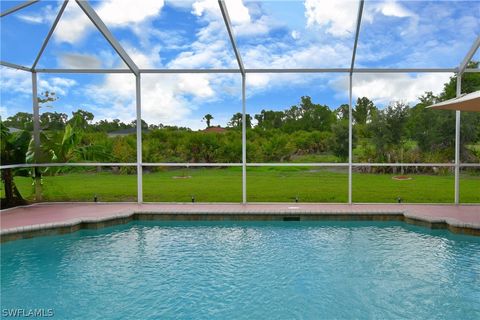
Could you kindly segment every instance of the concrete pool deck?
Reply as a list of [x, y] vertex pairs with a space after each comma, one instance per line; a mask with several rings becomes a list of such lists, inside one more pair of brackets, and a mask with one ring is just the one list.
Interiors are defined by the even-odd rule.
[[480, 205], [458, 205], [390, 204], [308, 204], [286, 203], [264, 204], [205, 204], [199, 203], [189, 204], [147, 204], [125, 203], [41, 203], [0, 211], [1, 242], [44, 235], [62, 234], [76, 231], [83, 228], [99, 228], [128, 222], [134, 220], [383, 220], [391, 220], [400, 221], [432, 228], [444, 228], [456, 233], [480, 235]]

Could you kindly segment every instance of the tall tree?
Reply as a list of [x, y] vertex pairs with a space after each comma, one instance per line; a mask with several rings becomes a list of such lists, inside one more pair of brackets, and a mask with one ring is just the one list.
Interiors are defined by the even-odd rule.
[[[372, 137], [372, 141], [376, 148], [379, 159], [381, 161], [387, 160], [389, 162], [393, 161], [392, 157], [402, 144], [407, 133], [406, 126], [409, 113], [409, 106], [399, 102], [396, 102], [381, 110], [374, 116], [372, 122], [369, 124]], [[400, 161], [400, 158], [395, 160]]]
[[[242, 113], [237, 112], [239, 113], [234, 114], [227, 125], [230, 127], [235, 128], [241, 128], [242, 126]], [[251, 128], [251, 124], [252, 118], [250, 114], [247, 114], [245, 115], [246, 119], [246, 128]]]
[[373, 102], [366, 97], [361, 97], [363, 98], [358, 98], [355, 107], [352, 111], [353, 116], [353, 120], [355, 124], [359, 124], [364, 125], [368, 122], [372, 120], [373, 117], [377, 110]]
[[203, 118], [202, 120], [205, 120], [207, 125], [207, 127], [208, 129], [211, 125], [211, 120], [215, 119], [214, 118], [211, 114], [206, 114]]

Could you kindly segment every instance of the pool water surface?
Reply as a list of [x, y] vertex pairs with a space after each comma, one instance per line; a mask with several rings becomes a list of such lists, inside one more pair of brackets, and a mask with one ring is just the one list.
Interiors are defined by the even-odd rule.
[[50, 309], [56, 319], [170, 319], [174, 318], [193, 319], [288, 319], [292, 318], [313, 319], [389, 319], [400, 318], [423, 319], [480, 319], [480, 237], [456, 235], [444, 230], [431, 230], [396, 222], [136, 222], [125, 225], [98, 230], [84, 230], [67, 235], [42, 237], [10, 242], [1, 245], [1, 313], [14, 309]]

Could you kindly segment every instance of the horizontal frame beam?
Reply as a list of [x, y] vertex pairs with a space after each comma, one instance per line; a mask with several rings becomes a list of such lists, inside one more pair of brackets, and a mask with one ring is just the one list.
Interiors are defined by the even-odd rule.
[[352, 166], [357, 167], [401, 167], [399, 166], [408, 167], [455, 167], [455, 163], [352, 163]]
[[[459, 70], [456, 68], [354, 68], [352, 73], [454, 73]], [[293, 69], [246, 69], [246, 73], [351, 73], [351, 68], [295, 68]]]
[[136, 166], [136, 163], [34, 163], [30, 164], [18, 164], [4, 165], [0, 166], [0, 170], [9, 169], [23, 168], [42, 167], [96, 167], [101, 166], [110, 167], [108, 166], [115, 167], [119, 166], [126, 167], [131, 167]]
[[149, 167], [238, 167], [242, 166], [242, 163], [142, 163], [142, 166]]
[[[133, 167], [137, 166], [137, 163], [104, 163], [101, 162], [97, 163], [46, 163], [24, 164], [18, 164], [4, 165], [0, 166], [0, 170], [21, 168], [44, 167], [126, 167]], [[350, 163], [246, 163], [246, 167], [348, 167]], [[427, 167], [455, 167], [455, 163], [352, 163], [353, 167]], [[243, 163], [142, 163], [142, 167], [241, 167]], [[480, 168], [480, 163], [461, 163], [459, 167], [476, 167]]]
[[126, 73], [133, 74], [131, 70], [127, 69], [56, 69], [44, 68], [40, 68], [35, 70], [38, 73], [44, 73], [65, 74], [101, 74], [120, 73], [124, 74]]
[[26, 71], [28, 72], [32, 72], [32, 70], [30, 68], [23, 66], [12, 63], [11, 63], [4, 61], [0, 61], [0, 65], [6, 67], [13, 69]]
[[151, 74], [183, 74], [188, 73], [186, 74], [205, 73], [241, 73], [240, 69], [140, 69], [140, 73]]
[[247, 168], [248, 167], [311, 167], [309, 166], [316, 167], [348, 167], [348, 163], [246, 163]]
[[[352, 74], [359, 73], [454, 73], [458, 72], [458, 68], [408, 68], [404, 69], [374, 68], [355, 68]], [[238, 69], [139, 69], [139, 73], [148, 74], [223, 74], [239, 74], [242, 72]], [[350, 73], [350, 68], [295, 68], [293, 69], [245, 69], [246, 73], [254, 74], [265, 73]], [[93, 74], [132, 73], [130, 69], [66, 69], [44, 68], [34, 70], [38, 73], [43, 73], [74, 74], [78, 73]], [[1, 64], [8, 67], [30, 71], [29, 68], [2, 61]], [[465, 69], [465, 72], [480, 72], [480, 69]]]

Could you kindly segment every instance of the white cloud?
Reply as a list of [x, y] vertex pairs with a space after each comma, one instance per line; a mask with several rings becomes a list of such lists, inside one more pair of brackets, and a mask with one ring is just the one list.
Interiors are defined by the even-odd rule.
[[[242, 0], [230, 0], [226, 2], [228, 11], [232, 24], [238, 24], [247, 23], [251, 21], [251, 19], [248, 8], [244, 4]], [[213, 16], [221, 18], [221, 11], [217, 0], [202, 0], [196, 1], [192, 4], [192, 13], [197, 16], [201, 16], [205, 15], [209, 16]]]
[[358, 1], [342, 0], [305, 0], [305, 15], [307, 19], [307, 26], [310, 27], [317, 25], [321, 27], [326, 27], [326, 32], [334, 36], [342, 37], [350, 35], [355, 30], [356, 22], [356, 18], [358, 10]]
[[4, 67], [0, 67], [0, 84], [2, 89], [9, 92], [27, 94], [31, 94], [32, 90], [32, 85], [31, 74], [28, 72], [17, 70], [12, 69]]
[[395, 1], [394, 0], [390, 0], [382, 3], [379, 3], [376, 10], [381, 12], [382, 14], [386, 16], [390, 16], [402, 18], [411, 17], [417, 17], [416, 14], [404, 7], [399, 4]]
[[[418, 101], [418, 97], [427, 91], [432, 91], [435, 95], [441, 92], [445, 83], [449, 81], [450, 74], [441, 73], [437, 74], [430, 73], [417, 75], [403, 74], [355, 74], [353, 80], [353, 85], [352, 92], [354, 97], [367, 97], [372, 100], [377, 104], [384, 105], [394, 101], [402, 101], [408, 103], [414, 103]], [[348, 92], [348, 79], [342, 77], [330, 82], [340, 95]]]
[[[0, 102], [0, 113], [2, 117], [11, 115], [21, 110], [26, 110], [27, 112], [31, 112], [32, 99], [32, 81], [31, 74], [28, 72], [1, 67], [0, 70], [0, 86], [2, 90], [2, 99]], [[55, 77], [39, 76], [38, 81], [39, 88], [38, 89], [39, 94], [44, 91], [48, 91], [55, 92], [57, 95], [64, 96], [68, 93], [71, 88], [77, 85], [76, 81], [67, 78], [59, 77]], [[4, 95], [8, 91], [8, 96]]]
[[59, 65], [63, 68], [70, 68], [74, 69], [81, 68], [90, 69], [101, 68], [101, 61], [95, 56], [87, 54], [71, 53], [67, 53], [60, 55], [59, 60]]
[[[317, 25], [326, 28], [326, 32], [337, 37], [342, 37], [352, 35], [355, 31], [359, 4], [358, 0], [338, 0], [334, 1], [328, 0], [305, 0], [305, 15], [307, 19], [307, 27], [312, 27]], [[387, 0], [385, 1], [375, 1], [364, 6], [363, 16], [362, 20], [366, 22], [373, 22], [376, 14], [380, 14], [387, 16], [401, 18], [412, 18], [412, 26], [415, 26], [418, 21], [418, 17], [415, 13], [403, 6], [395, 0]]]
[[38, 16], [26, 15], [19, 15], [18, 17], [19, 19], [29, 23], [36, 24], [42, 24], [44, 21], [45, 20], [43, 16], [37, 15]]
[[376, 5], [372, 7], [371, 11], [375, 12], [373, 13], [366, 12], [366, 20], [372, 23], [373, 19], [374, 13], [380, 13], [388, 17], [403, 18], [409, 18], [410, 23], [409, 27], [399, 33], [403, 36], [411, 35], [416, 33], [419, 20], [418, 15], [413, 12], [400, 4], [395, 0], [388, 0], [386, 1], [377, 3]]
[[[160, 12], [164, 5], [164, 0], [137, 0], [134, 2], [127, 0], [108, 0], [103, 2], [94, 9], [107, 26], [111, 28], [122, 27], [132, 27], [160, 14]], [[73, 44], [84, 39], [88, 33], [94, 30], [94, 26], [75, 2], [69, 2], [62, 18], [60, 21], [55, 33], [55, 39], [60, 42], [65, 42]]]
[[[230, 1], [226, 1], [228, 8], [229, 15], [233, 24], [239, 24], [250, 23], [251, 21], [251, 17], [248, 9], [244, 4], [242, 0], [228, 0]], [[217, 7], [218, 5], [218, 1], [214, 1], [217, 2]]]
[[74, 44], [83, 40], [89, 31], [94, 30], [94, 26], [92, 23], [76, 3], [71, 1], [68, 4], [64, 12], [62, 17], [59, 21], [54, 33], [54, 40], [58, 42], [64, 42]]
[[291, 32], [291, 36], [294, 40], [298, 40], [300, 37], [301, 33], [298, 31], [294, 30]]
[[45, 80], [39, 77], [38, 81], [39, 93], [46, 91], [55, 92], [59, 96], [67, 96], [70, 88], [77, 85], [77, 83], [75, 80], [66, 78], [58, 77], [51, 77], [45, 76]]
[[[144, 74], [142, 78], [141, 96], [142, 110], [142, 118], [149, 123], [157, 124], [161, 123], [173, 125], [189, 125], [199, 122], [188, 119], [192, 112], [202, 103], [217, 98], [213, 86], [219, 83], [213, 75], [205, 74], [183, 74], [178, 75], [160, 74]], [[95, 96], [95, 106], [90, 107], [95, 111], [97, 119], [112, 119], [117, 118], [123, 121], [130, 121], [135, 118], [135, 77], [129, 74], [107, 74], [102, 83], [88, 86], [87, 90]], [[149, 53], [144, 53], [132, 48], [128, 48], [132, 53], [132, 59], [145, 64], [147, 68], [152, 67], [157, 63], [155, 49]], [[201, 124], [195, 124], [195, 127], [201, 127]]]
[[[225, 2], [227, 9], [234, 31], [235, 35], [239, 37], [266, 34], [277, 24], [266, 15], [261, 15], [255, 18], [250, 14], [249, 8], [245, 5], [243, 0], [230, 0]], [[217, 0], [201, 0], [199, 1], [195, 1], [192, 5], [192, 14], [202, 17], [211, 22], [216, 21], [221, 23], [223, 27], [221, 32], [226, 33], [226, 30], [223, 21], [220, 8]]]
[[249, 47], [245, 50], [243, 55], [244, 61], [248, 61], [248, 68], [287, 68], [324, 67], [343, 67], [348, 66], [351, 58], [351, 48], [341, 43], [320, 45], [314, 44], [309, 44], [297, 47], [289, 47], [285, 48], [281, 47], [276, 43], [268, 44]]
[[38, 24], [51, 23], [55, 18], [58, 12], [58, 9], [54, 9], [51, 5], [47, 5], [40, 10], [40, 12], [31, 14], [25, 14], [21, 11], [15, 15], [15, 17], [25, 22], [33, 24]]
[[97, 9], [97, 13], [107, 26], [116, 27], [126, 27], [131, 25], [140, 23], [147, 19], [152, 18], [160, 14], [160, 12], [164, 5], [164, 0], [137, 0], [133, 2], [130, 0], [108, 0], [103, 2]]
[[233, 24], [234, 31], [236, 36], [240, 37], [245, 36], [255, 36], [268, 34], [271, 30], [280, 23], [274, 21], [266, 15], [262, 15], [257, 19], [251, 21], [235, 24]]
[[[209, 75], [179, 75], [157, 74], [147, 74], [142, 77], [141, 99], [142, 109], [142, 119], [151, 124], [160, 124], [179, 125], [187, 123], [192, 112], [198, 107], [199, 103], [207, 101], [215, 95]], [[117, 118], [123, 121], [130, 121], [135, 118], [135, 80], [132, 75], [124, 74], [105, 75], [105, 81], [100, 85], [91, 86], [88, 90], [94, 93], [97, 105], [94, 109], [98, 119], [112, 119]]]

